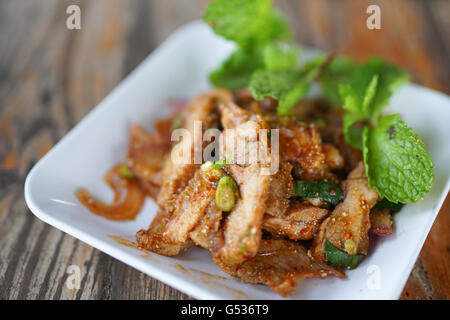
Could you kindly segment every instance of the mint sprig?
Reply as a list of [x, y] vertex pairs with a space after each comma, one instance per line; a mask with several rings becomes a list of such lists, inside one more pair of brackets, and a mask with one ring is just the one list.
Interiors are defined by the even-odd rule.
[[350, 84], [353, 73], [358, 65], [355, 62], [348, 58], [344, 57], [335, 57], [324, 71], [320, 79], [321, 88], [324, 95], [334, 106], [341, 106], [343, 103], [339, 90], [340, 86], [344, 84]]
[[276, 39], [281, 40], [290, 38], [290, 31], [283, 17], [280, 12], [274, 9], [271, 0], [215, 0], [208, 5], [204, 16], [205, 21], [211, 26], [214, 32], [228, 40], [235, 42], [240, 48], [245, 48], [270, 42]]
[[343, 130], [346, 140], [354, 147], [361, 149], [362, 147], [362, 130], [358, 127], [354, 125], [357, 121], [367, 120], [372, 118], [370, 107], [376, 93], [379, 79], [378, 75], [374, 75], [365, 90], [364, 95], [360, 98], [351, 85], [345, 84], [340, 86], [340, 92], [343, 102], [343, 109], [347, 111], [343, 117]]
[[379, 76], [376, 91], [366, 107], [369, 118], [373, 123], [379, 117], [384, 107], [388, 105], [390, 98], [395, 91], [409, 80], [409, 76], [406, 72], [390, 63], [376, 57], [358, 66], [354, 71], [351, 78], [351, 85], [354, 89], [360, 100], [365, 99], [368, 88], [375, 75]]
[[[380, 196], [385, 198], [394, 203], [404, 203], [415, 202], [422, 198], [430, 189], [433, 181], [433, 163], [422, 142], [414, 132], [396, 115], [380, 116], [383, 107], [387, 105], [395, 88], [407, 78], [402, 72], [388, 64], [383, 66], [379, 60], [372, 60], [370, 62], [354, 69], [350, 84], [340, 85], [340, 93], [343, 104], [343, 108], [346, 112], [343, 117], [343, 131], [347, 142], [357, 148], [362, 149], [366, 173], [371, 188], [376, 188]], [[379, 70], [379, 74], [373, 72]]]
[[[290, 39], [291, 34], [283, 16], [279, 11], [274, 9], [271, 0], [215, 0], [208, 5], [204, 17], [205, 21], [211, 26], [214, 32], [228, 40], [235, 42], [238, 48], [219, 68], [210, 74], [210, 79], [212, 84], [232, 90], [240, 89], [247, 86], [254, 71], [264, 67], [264, 60], [268, 61], [270, 65], [283, 63], [282, 58], [265, 57], [264, 51], [267, 46], [276, 41], [286, 41]], [[291, 60], [293, 56], [286, 56], [287, 59]]]

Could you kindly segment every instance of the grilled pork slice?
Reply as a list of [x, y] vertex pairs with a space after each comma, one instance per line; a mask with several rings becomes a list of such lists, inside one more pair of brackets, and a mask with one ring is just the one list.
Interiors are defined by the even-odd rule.
[[337, 148], [330, 144], [324, 142], [323, 146], [323, 150], [325, 154], [325, 161], [328, 167], [333, 170], [338, 169], [340, 169], [344, 167], [344, 159]]
[[[261, 228], [262, 220], [266, 207], [266, 201], [268, 196], [270, 183], [270, 176], [262, 173], [264, 169], [268, 169], [270, 161], [266, 153], [263, 159], [259, 153], [261, 140], [260, 129], [267, 129], [268, 127], [259, 115], [252, 115], [250, 120], [240, 124], [234, 128], [225, 129], [220, 138], [220, 154], [223, 159], [233, 159], [233, 164], [228, 164], [224, 167], [232, 176], [239, 187], [240, 197], [225, 221], [223, 236], [217, 245], [218, 253], [227, 264], [238, 264], [256, 254], [261, 238]], [[238, 146], [244, 145], [245, 149]]]
[[219, 250], [219, 254], [225, 263], [230, 264], [238, 264], [255, 255], [258, 249], [261, 238], [261, 225], [266, 206], [265, 205], [269, 190], [270, 176], [266, 175], [260, 175], [261, 165], [255, 164], [244, 168], [237, 165], [226, 165], [228, 169], [239, 186], [240, 198], [228, 216], [224, 226], [223, 245]]
[[220, 228], [222, 217], [222, 211], [216, 205], [215, 200], [210, 202], [205, 214], [202, 218], [198, 224], [190, 233], [190, 237], [198, 247], [199, 246], [209, 250], [213, 250], [214, 245], [216, 237], [219, 235]]
[[392, 227], [393, 223], [391, 214], [389, 209], [373, 209], [370, 213], [370, 221], [371, 225], [370, 232], [377, 235], [382, 236], [386, 236], [391, 235], [393, 230]]
[[190, 232], [204, 215], [212, 200], [214, 202], [215, 189], [212, 183], [208, 181], [201, 169], [198, 169], [194, 176], [189, 182], [188, 186], [182, 191], [176, 202], [176, 208], [169, 221], [164, 235], [170, 242], [183, 242], [187, 240]]
[[[130, 131], [130, 144], [127, 155], [127, 165], [152, 198], [156, 198], [161, 186], [163, 164], [170, 149], [170, 136], [167, 140], [167, 135], [159, 130], [155, 133], [151, 134], [144, 131], [140, 125], [133, 125]], [[163, 126], [167, 127], [167, 122], [159, 122], [161, 130]]]
[[290, 163], [286, 162], [281, 162], [278, 172], [271, 176], [270, 189], [268, 198], [266, 202], [266, 208], [265, 213], [272, 216], [277, 217], [283, 217], [289, 207], [289, 201], [290, 197], [294, 194], [294, 187], [293, 178], [291, 174], [291, 171], [293, 167]]
[[189, 240], [183, 243], [174, 243], [169, 241], [164, 238], [163, 233], [165, 232], [166, 226], [169, 220], [169, 215], [160, 209], [157, 214], [153, 220], [148, 230], [143, 229], [138, 231], [136, 235], [136, 239], [139, 246], [145, 249], [156, 253], [162, 255], [169, 256], [173, 256], [178, 255], [181, 251], [186, 250], [192, 246], [193, 242]]
[[[193, 155], [194, 149], [194, 137], [203, 137], [203, 131], [194, 135], [195, 121], [201, 121], [202, 127], [202, 131], [208, 128], [214, 123], [218, 121], [217, 104], [228, 101], [232, 99], [232, 94], [228, 90], [216, 89], [198, 96], [191, 101], [186, 107], [183, 113], [184, 121], [183, 127], [189, 131], [193, 139], [188, 147]], [[193, 176], [199, 165], [194, 163], [193, 156], [189, 164], [183, 164], [173, 163], [170, 157], [167, 160], [163, 171], [162, 186], [157, 198], [157, 202], [160, 207], [170, 214], [175, 210], [176, 201], [182, 190], [187, 186], [189, 181]], [[176, 147], [181, 147], [181, 144], [186, 142], [181, 141]]]
[[266, 214], [263, 221], [263, 229], [277, 235], [286, 236], [293, 240], [307, 240], [313, 238], [319, 228], [321, 222], [325, 219], [328, 214], [328, 210], [326, 209], [309, 205], [304, 205], [297, 201], [291, 201], [291, 206], [284, 217], [274, 217]]
[[345, 278], [345, 274], [339, 269], [323, 263], [315, 261], [308, 256], [306, 248], [297, 242], [277, 239], [278, 240], [262, 240], [257, 255], [239, 265], [229, 266], [215, 256], [215, 261], [224, 271], [233, 276], [239, 277], [244, 283], [259, 284], [265, 284], [278, 293], [283, 296], [287, 296], [293, 293], [297, 287], [298, 281], [307, 278], [325, 278], [331, 275], [341, 278]]
[[219, 106], [219, 110], [221, 115], [221, 122], [222, 126], [226, 129], [230, 129], [234, 128], [250, 119], [250, 113], [246, 110], [240, 107], [231, 101], [223, 103]]
[[234, 164], [243, 166], [247, 165], [260, 164], [269, 165], [271, 160], [267, 136], [268, 130], [267, 126], [260, 116], [252, 116], [252, 119], [241, 124], [234, 128], [225, 128], [219, 139], [220, 149], [220, 155], [222, 159], [228, 159]]
[[279, 136], [280, 146], [280, 159], [300, 164], [301, 170], [298, 171], [299, 179], [307, 181], [318, 181], [323, 180], [327, 167], [325, 154], [322, 147], [322, 143], [320, 135], [317, 129], [314, 125], [308, 125], [291, 120], [290, 120], [285, 124], [287, 125], [280, 128]]
[[325, 242], [328, 241], [337, 248], [345, 250], [349, 254], [353, 255], [362, 253], [366, 255], [368, 246], [368, 232], [370, 228], [370, 210], [375, 205], [378, 198], [377, 192], [369, 187], [365, 173], [364, 165], [361, 161], [349, 175], [347, 179], [343, 184], [345, 195], [344, 201], [336, 206], [332, 213], [321, 225], [318, 233], [314, 240], [313, 249], [313, 255], [316, 260], [323, 261], [324, 259]]
[[171, 214], [175, 210], [178, 197], [182, 191], [185, 189], [189, 182], [193, 177], [195, 173], [198, 169], [200, 165], [192, 164], [177, 164], [173, 163], [169, 157], [166, 162], [162, 172], [162, 179], [163, 183], [157, 197], [157, 203], [160, 208]]

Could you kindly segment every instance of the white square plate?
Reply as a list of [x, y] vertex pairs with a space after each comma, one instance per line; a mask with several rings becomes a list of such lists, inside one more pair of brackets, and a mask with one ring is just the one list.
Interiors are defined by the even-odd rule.
[[[40, 219], [139, 270], [193, 297], [201, 299], [277, 299], [282, 298], [265, 286], [243, 284], [225, 274], [213, 262], [208, 251], [198, 248], [193, 248], [176, 257], [170, 258], [150, 253], [146, 254], [132, 247], [121, 245], [110, 236], [114, 235], [133, 240], [137, 230], [148, 227], [158, 208], [151, 200], [147, 200], [136, 220], [131, 222], [113, 222], [92, 214], [77, 201], [74, 193], [81, 187], [86, 187], [102, 199], [112, 200], [112, 193], [102, 179], [107, 170], [123, 160], [126, 152], [131, 124], [140, 123], [149, 129], [154, 121], [164, 115], [168, 100], [176, 98], [191, 98], [209, 87], [207, 74], [226, 57], [234, 47], [214, 35], [203, 22], [193, 22], [179, 29], [155, 51], [102, 102], [46, 155], [30, 172], [25, 183], [25, 197], [30, 210]], [[414, 204], [408, 204], [395, 217], [395, 232], [392, 236], [377, 241], [371, 253], [356, 270], [347, 272], [348, 279], [329, 278], [325, 280], [313, 279], [301, 281], [296, 292], [288, 299], [397, 299], [400, 294], [435, 218], [448, 192], [450, 171], [450, 100], [447, 96], [416, 85], [406, 85], [394, 95], [389, 112], [397, 112], [422, 138], [435, 163], [435, 181], [431, 190], [424, 200]], [[376, 271], [380, 286], [374, 288], [370, 279]]]

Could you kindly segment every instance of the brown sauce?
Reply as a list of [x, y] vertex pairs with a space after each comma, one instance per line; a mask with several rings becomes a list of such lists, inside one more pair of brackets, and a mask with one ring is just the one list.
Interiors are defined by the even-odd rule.
[[111, 187], [114, 193], [114, 199], [112, 204], [108, 204], [95, 198], [85, 189], [78, 190], [76, 194], [79, 201], [94, 214], [98, 215], [110, 220], [121, 221], [125, 221], [134, 220], [137, 215], [140, 211], [143, 205], [146, 195], [146, 193], [140, 188], [139, 183], [136, 179], [131, 179], [125, 178], [120, 175], [120, 166], [117, 166], [107, 173], [104, 178], [105, 182]]

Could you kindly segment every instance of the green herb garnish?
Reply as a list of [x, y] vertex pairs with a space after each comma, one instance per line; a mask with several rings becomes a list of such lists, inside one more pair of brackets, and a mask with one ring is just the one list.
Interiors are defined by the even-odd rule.
[[302, 69], [280, 70], [259, 70], [254, 73], [250, 82], [249, 87], [253, 96], [257, 100], [261, 100], [267, 97], [270, 97], [278, 101], [278, 106], [277, 110], [278, 114], [283, 115], [288, 114], [290, 109], [302, 98], [308, 93], [311, 84], [317, 77], [323, 64], [326, 60], [326, 56], [320, 56], [304, 65]]
[[334, 266], [349, 269], [355, 269], [365, 256], [364, 254], [351, 255], [345, 252], [340, 250], [328, 241], [326, 241], [325, 246], [325, 257], [327, 261]]
[[244, 50], [245, 49], [239, 49], [233, 53], [231, 55], [228, 59], [223, 62], [221, 66], [210, 74], [210, 80], [213, 85], [233, 90], [237, 90], [246, 87], [250, 81], [251, 77], [255, 70], [263, 67], [263, 49], [259, 47], [255, 47], [257, 48]]
[[335, 57], [329, 64], [321, 76], [320, 80], [322, 91], [325, 97], [335, 106], [342, 106], [343, 102], [340, 95], [339, 89], [340, 85], [350, 83], [353, 73], [358, 65], [350, 59], [345, 57]]
[[298, 63], [300, 52], [299, 48], [289, 43], [283, 42], [274, 42], [266, 46], [264, 50], [264, 68], [270, 71], [277, 70], [286, 70], [295, 69]]
[[402, 70], [378, 58], [373, 58], [367, 62], [352, 68], [349, 82], [340, 85], [340, 94], [343, 101], [343, 107], [346, 111], [343, 117], [343, 131], [347, 142], [357, 148], [362, 149], [367, 177], [371, 188], [376, 188], [380, 196], [385, 198], [394, 203], [402, 203], [415, 202], [422, 198], [430, 189], [433, 181], [433, 163], [422, 142], [414, 132], [396, 115], [380, 116], [383, 109], [388, 103], [393, 92], [402, 84], [408, 80], [409, 76]]
[[121, 176], [128, 179], [133, 179], [135, 177], [133, 173], [128, 167], [126, 164], [122, 164], [120, 167], [119, 172], [120, 176]]
[[315, 182], [297, 181], [295, 187], [295, 196], [300, 197], [305, 199], [309, 198], [318, 199], [326, 202], [333, 205], [337, 205], [342, 199], [342, 190], [336, 185], [332, 183], [326, 182]]
[[387, 200], [388, 199], [384, 199], [380, 201], [373, 207], [376, 209], [388, 209], [392, 211], [397, 211], [401, 210], [404, 205], [405, 204], [399, 203], [393, 203]]
[[211, 169], [222, 169], [225, 164], [232, 164], [232, 160], [229, 158], [225, 159], [223, 159], [215, 162], [212, 166]]
[[433, 165], [431, 158], [425, 149], [423, 143], [415, 133], [395, 114], [384, 116], [379, 119], [377, 127], [371, 130], [366, 125], [363, 135], [363, 152], [366, 171], [370, 187], [376, 188], [380, 196], [385, 198], [394, 203], [406, 203], [415, 202], [422, 198], [431, 188], [434, 176], [432, 171]]
[[[290, 31], [281, 13], [273, 8], [272, 0], [214, 0], [207, 7], [204, 19], [212, 28], [214, 32], [228, 40], [235, 42], [238, 48], [221, 66], [221, 67], [210, 74], [210, 80], [216, 86], [224, 87], [232, 90], [236, 90], [247, 86], [250, 80], [252, 73], [258, 69], [264, 67], [264, 55], [265, 47], [275, 41], [284, 41], [290, 39]], [[281, 63], [278, 58], [276, 63]]]

